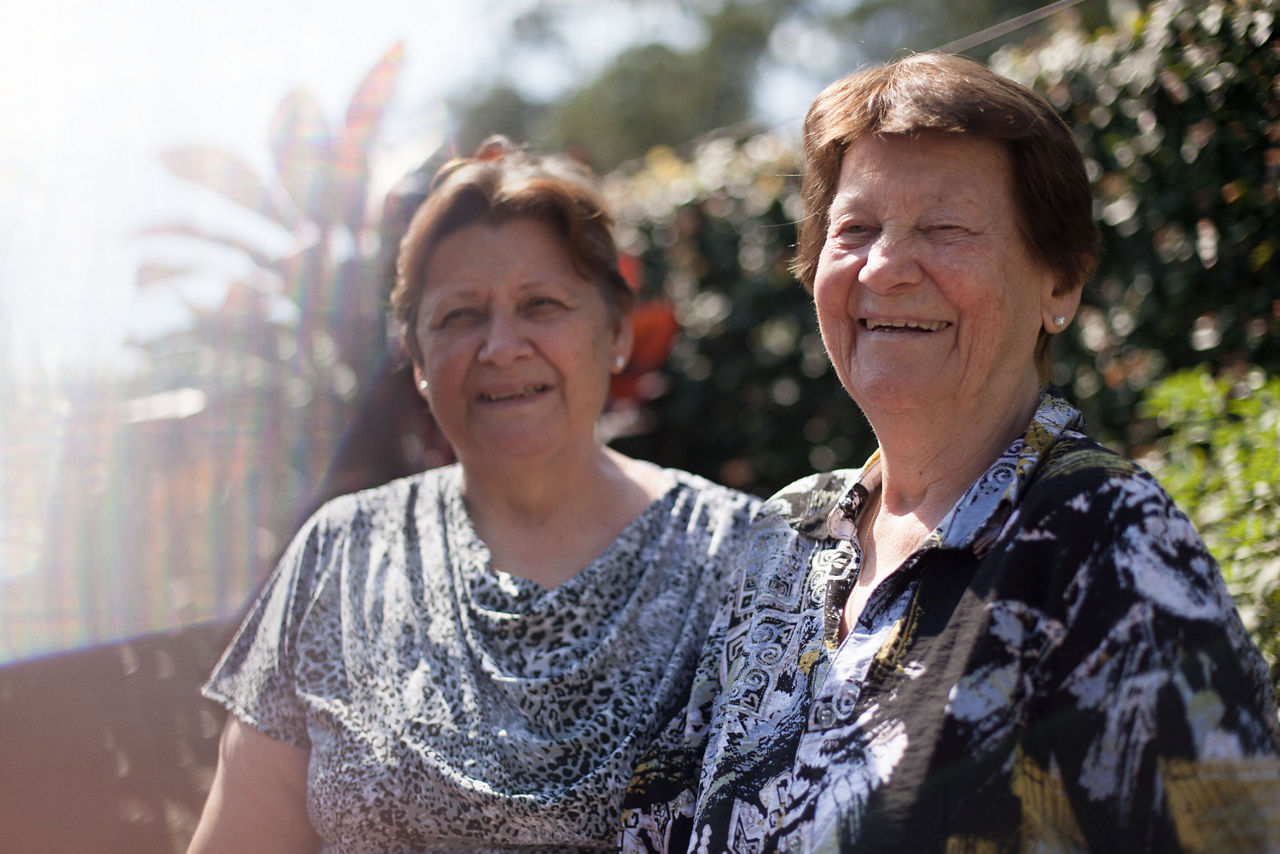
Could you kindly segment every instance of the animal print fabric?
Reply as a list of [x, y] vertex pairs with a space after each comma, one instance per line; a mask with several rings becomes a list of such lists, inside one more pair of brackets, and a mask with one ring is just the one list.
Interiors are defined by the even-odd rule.
[[1276, 712], [1263, 661], [1245, 633], [1216, 566], [1192, 526], [1148, 473], [1077, 433], [1078, 413], [1056, 395], [1047, 392], [1028, 430], [976, 481], [920, 549], [875, 589], [855, 628], [840, 641], [838, 619], [862, 561], [855, 521], [881, 474], [877, 456], [864, 468], [812, 476], [781, 491], [762, 508], [727, 605], [714, 623], [685, 715], [673, 721], [643, 758], [624, 805], [621, 847], [628, 851], [749, 852], [1280, 851], [1280, 767]]
[[490, 568], [488, 548], [478, 537], [464, 508], [458, 466], [449, 466], [331, 501], [301, 529], [204, 690], [247, 724], [278, 740], [311, 748], [307, 808], [327, 852], [582, 851], [613, 848], [621, 797], [639, 751], [683, 702], [705, 631], [723, 594], [726, 569], [739, 550], [755, 500], [683, 472], [667, 471], [675, 483], [579, 575], [552, 590]]

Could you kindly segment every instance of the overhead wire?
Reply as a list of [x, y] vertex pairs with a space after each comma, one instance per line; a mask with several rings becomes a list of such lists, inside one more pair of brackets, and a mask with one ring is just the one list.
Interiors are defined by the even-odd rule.
[[[991, 41], [1043, 20], [1057, 13], [1082, 4], [1086, 0], [1055, 0], [1034, 10], [1019, 14], [934, 48], [932, 52], [959, 54], [981, 46]], [[683, 144], [672, 146], [678, 151], [682, 151], [704, 139], [725, 135], [736, 136], [735, 129], [750, 128], [755, 122], [751, 119], [745, 119], [737, 123], [702, 134]], [[790, 123], [790, 121], [773, 122], [768, 128], [759, 128], [746, 136], [772, 132]]]
[[[1038, 22], [1055, 14], [1081, 4], [1086, 0], [1054, 0], [1041, 7], [1012, 17], [931, 49], [931, 52], [959, 54], [981, 46], [988, 42]], [[684, 142], [670, 146], [677, 152], [685, 153], [707, 139], [728, 137], [742, 139], [775, 132], [796, 120], [778, 121], [773, 122], [762, 128], [755, 119], [748, 119], [706, 132]]]
[[1084, 0], [1056, 0], [1037, 9], [1016, 16], [935, 48], [934, 52], [958, 54], [982, 45], [988, 42], [1084, 2]]

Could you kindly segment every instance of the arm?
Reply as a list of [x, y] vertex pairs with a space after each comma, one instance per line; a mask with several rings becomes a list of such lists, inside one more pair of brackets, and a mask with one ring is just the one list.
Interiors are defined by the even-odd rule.
[[289, 854], [318, 851], [319, 839], [308, 819], [306, 797], [309, 750], [272, 739], [231, 716], [224, 730], [220, 742], [218, 766], [207, 801], [187, 854], [254, 851], [266, 854]]
[[1060, 725], [1047, 730], [1081, 829], [1096, 846], [1126, 840], [1136, 849], [1195, 848], [1202, 843], [1217, 851], [1269, 850], [1280, 838], [1280, 762], [1277, 758], [1275, 712], [1261, 659], [1245, 633], [1215, 564], [1188, 520], [1149, 477], [1139, 474], [1111, 477], [1088, 498], [1067, 502], [1080, 516], [1064, 530], [1097, 532], [1076, 548], [1064, 547], [1081, 570], [1067, 590], [1068, 632], [1062, 648], [1064, 668], [1054, 703]]

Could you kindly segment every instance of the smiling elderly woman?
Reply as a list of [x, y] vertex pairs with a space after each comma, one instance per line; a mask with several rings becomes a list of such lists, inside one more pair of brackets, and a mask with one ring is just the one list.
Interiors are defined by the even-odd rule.
[[685, 473], [634, 460], [601, 445], [595, 436], [611, 373], [621, 370], [631, 349], [631, 291], [620, 275], [608, 218], [587, 169], [564, 157], [538, 157], [497, 139], [443, 169], [403, 240], [394, 304], [423, 394], [460, 462], [334, 500], [321, 509], [297, 536], [205, 690], [233, 712], [225, 730], [216, 777], [191, 850], [233, 852], [597, 851], [612, 848], [622, 793], [641, 747], [684, 701], [694, 662], [756, 500]]
[[966, 59], [927, 53], [853, 75], [819, 94], [806, 119], [806, 206], [795, 270], [814, 298], [823, 341], [841, 383], [869, 420], [881, 447], [862, 468], [812, 476], [778, 493], [760, 513], [734, 593], [714, 626], [686, 715], [674, 721], [640, 766], [624, 811], [623, 847], [699, 851], [1255, 851], [1280, 849], [1280, 782], [1276, 717], [1263, 662], [1244, 631], [1215, 564], [1190, 524], [1148, 473], [1083, 436], [1078, 411], [1047, 386], [1049, 340], [1069, 324], [1096, 259], [1097, 239], [1085, 169], [1068, 129], [1044, 99]]

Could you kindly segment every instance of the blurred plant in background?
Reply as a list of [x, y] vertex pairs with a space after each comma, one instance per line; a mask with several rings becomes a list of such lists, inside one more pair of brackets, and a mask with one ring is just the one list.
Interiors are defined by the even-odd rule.
[[159, 260], [142, 265], [136, 279], [141, 292], [166, 289], [186, 304], [191, 322], [179, 331], [133, 344], [143, 355], [124, 442], [138, 447], [129, 481], [163, 532], [140, 532], [147, 564], [169, 568], [187, 599], [219, 614], [236, 609], [289, 537], [350, 421], [355, 404], [367, 394], [388, 351], [383, 306], [387, 260], [377, 237], [382, 200], [371, 198], [370, 154], [402, 65], [404, 51], [397, 45], [384, 54], [354, 91], [341, 122], [331, 126], [315, 96], [297, 89], [280, 101], [269, 130], [274, 172], [263, 178], [238, 154], [205, 145], [165, 151], [159, 158], [172, 174], [203, 191], [210, 202], [177, 221], [158, 224], [141, 232], [158, 258], [185, 240], [185, 258], [194, 246], [237, 258], [242, 274], [230, 277], [220, 304], [208, 307], [189, 296], [191, 277], [211, 274], [197, 262], [174, 264]]
[[810, 298], [788, 271], [799, 215], [799, 155], [794, 145], [776, 136], [762, 133], [742, 140], [724, 138], [705, 141], [687, 161], [668, 148], [654, 148], [643, 161], [613, 172], [606, 185], [619, 221], [619, 240], [624, 250], [640, 257], [644, 289], [670, 299], [682, 329], [662, 374], [661, 394], [649, 402], [651, 430], [614, 442], [626, 452], [690, 470], [736, 487], [767, 494], [805, 471], [859, 463], [873, 446], [870, 430], [836, 380], [822, 347]]
[[1268, 377], [1258, 368], [1244, 368], [1239, 374], [1214, 376], [1203, 366], [1166, 376], [1145, 392], [1138, 414], [1154, 420], [1164, 432], [1143, 460], [1191, 518], [1221, 565], [1229, 587], [1249, 629], [1271, 663], [1273, 683], [1280, 694], [1280, 478], [1280, 377]]
[[[189, 345], [206, 347], [219, 360], [244, 358], [243, 341], [228, 341], [225, 328], [207, 326], [213, 316], [245, 314], [275, 330], [275, 351], [258, 354], [285, 360], [299, 385], [289, 396], [307, 398], [309, 410], [324, 410], [326, 398], [350, 404], [383, 354], [385, 338], [379, 282], [377, 229], [380, 200], [371, 199], [369, 154], [404, 58], [398, 44], [379, 60], [353, 94], [342, 123], [332, 129], [315, 97], [303, 88], [290, 93], [278, 104], [269, 135], [276, 172], [265, 181], [236, 153], [212, 147], [181, 148], [161, 153], [160, 160], [173, 174], [224, 197], [268, 227], [256, 231], [265, 239], [257, 241], [202, 223], [166, 223], [143, 230], [146, 236], [188, 238], [213, 244], [244, 256], [252, 264], [248, 275], [232, 281], [222, 309], [210, 311], [188, 303], [196, 322], [189, 333]], [[137, 278], [140, 289], [170, 286], [191, 268], [144, 265]], [[283, 235], [283, 251], [272, 251], [272, 245]], [[248, 379], [243, 365], [236, 379]], [[138, 343], [145, 351], [152, 343]]]
[[1218, 371], [1251, 362], [1272, 374], [1280, 373], [1280, 193], [1280, 51], [1277, 47], [1277, 0], [1249, 2], [1162, 0], [1114, 31], [1088, 33], [1073, 25], [1061, 26], [1048, 38], [998, 52], [992, 66], [1046, 94], [1065, 116], [1081, 144], [1097, 192], [1096, 211], [1103, 228], [1104, 253], [1095, 284], [1087, 287], [1078, 319], [1063, 337], [1064, 353], [1055, 378], [1082, 407], [1092, 432], [1124, 449], [1143, 444], [1151, 426], [1133, 416], [1141, 392], [1163, 374], [1205, 362]]

